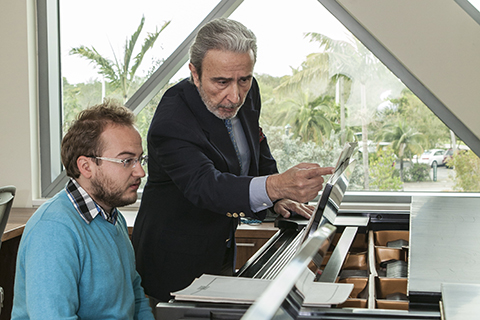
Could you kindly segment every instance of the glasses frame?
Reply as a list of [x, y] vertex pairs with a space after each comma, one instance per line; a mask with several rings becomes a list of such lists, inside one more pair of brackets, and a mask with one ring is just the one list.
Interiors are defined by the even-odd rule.
[[148, 160], [148, 155], [143, 155], [138, 158], [130, 158], [122, 159], [103, 157], [93, 156], [89, 156], [87, 157], [92, 158], [98, 160], [103, 160], [115, 163], [122, 164], [123, 164], [124, 168], [129, 168], [134, 169], [139, 161], [141, 166], [143, 166], [147, 164]]

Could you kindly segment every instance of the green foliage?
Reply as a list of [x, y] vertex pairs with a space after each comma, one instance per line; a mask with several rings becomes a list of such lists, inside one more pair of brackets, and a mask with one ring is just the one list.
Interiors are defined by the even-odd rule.
[[[306, 37], [319, 44], [319, 52], [310, 54], [298, 69], [292, 69], [292, 75], [277, 77], [264, 74], [255, 74], [261, 90], [262, 106], [260, 121], [267, 136], [273, 154], [281, 172], [301, 162], [313, 162], [323, 166], [333, 166], [344, 144], [339, 141], [354, 141], [354, 135], [365, 140], [365, 146], [371, 133], [378, 132], [377, 141], [391, 141], [398, 158], [391, 149], [377, 153], [357, 153], [357, 164], [349, 185], [350, 190], [368, 188], [368, 180], [372, 179], [370, 186], [379, 190], [399, 190], [403, 187], [398, 172], [392, 165], [394, 161], [401, 161], [425, 149], [436, 147], [449, 141], [449, 129], [407, 88], [398, 99], [391, 99], [390, 107], [376, 111], [385, 101], [384, 92], [392, 90], [392, 96], [397, 96], [401, 83], [379, 67], [378, 61], [354, 38], [347, 41], [334, 40], [319, 34], [309, 33]], [[143, 58], [143, 54], [152, 46], [161, 31], [167, 26], [169, 22], [154, 34], [150, 34], [143, 45], [141, 53], [134, 56], [133, 50], [143, 27], [144, 18], [140, 26], [126, 42], [124, 56], [111, 62], [93, 48], [81, 47], [72, 49], [71, 54], [77, 54], [91, 61], [108, 81], [105, 85], [105, 96], [125, 101], [125, 97], [134, 93], [164, 60], [152, 60], [150, 72], [146, 77], [135, 76], [135, 72]], [[66, 126], [80, 110], [102, 102], [102, 82], [94, 81], [72, 85], [64, 78], [63, 90], [64, 118]], [[169, 83], [137, 116], [137, 125], [142, 136], [145, 150], [147, 133], [158, 103]], [[406, 181], [424, 181], [428, 175], [423, 168], [415, 165], [404, 173]], [[476, 190], [472, 182], [462, 182], [461, 189]], [[471, 169], [455, 163], [456, 169], [471, 173]], [[362, 155], [368, 155], [370, 159], [362, 160]], [[369, 164], [374, 167], [369, 170]]]
[[404, 182], [405, 176], [403, 162], [406, 155], [410, 158], [414, 154], [420, 154], [423, 150], [421, 144], [424, 140], [424, 135], [422, 134], [412, 127], [402, 119], [391, 118], [377, 131], [376, 138], [378, 142], [384, 141], [387, 142], [391, 142], [391, 146], [400, 161], [400, 177]]
[[[337, 134], [333, 134], [320, 146], [310, 141], [304, 142], [297, 138], [293, 138], [291, 134], [287, 135], [283, 127], [273, 126], [263, 126], [263, 130], [267, 137], [272, 154], [276, 160], [279, 172], [283, 172], [292, 167], [302, 162], [316, 163], [323, 167], [335, 166], [338, 158], [343, 147], [339, 143], [339, 138]], [[363, 167], [358, 165], [358, 158], [357, 163], [351, 177], [348, 190], [360, 190], [363, 183]], [[359, 156], [357, 152], [357, 157]]]
[[270, 148], [275, 159], [276, 159], [279, 172], [283, 172], [293, 166], [303, 162], [309, 162], [318, 163], [321, 167], [330, 166], [334, 166], [337, 159], [342, 149], [338, 143], [338, 139], [333, 138], [326, 140], [324, 144], [320, 146], [311, 141], [305, 142], [302, 141], [298, 138], [293, 138], [292, 135], [286, 135], [284, 127], [274, 127], [264, 126], [263, 130], [267, 137]]
[[[276, 78], [266, 75], [260, 75], [257, 79], [261, 90], [262, 102], [261, 122], [273, 126], [289, 126], [295, 138], [299, 138], [304, 142], [312, 141], [320, 145], [329, 138], [332, 133], [343, 133], [343, 141], [354, 141], [354, 131], [352, 127], [341, 128], [341, 106], [336, 103], [334, 96], [326, 94], [315, 96], [311, 94], [308, 90], [288, 94], [284, 94], [280, 97], [275, 92], [286, 77]], [[342, 141], [340, 134], [338, 136], [339, 141]], [[345, 111], [344, 118], [349, 112]]]
[[[382, 122], [402, 121], [409, 124], [410, 127], [414, 128], [424, 136], [422, 143], [423, 150], [427, 150], [432, 148], [441, 147], [450, 141], [450, 137], [449, 130], [437, 116], [416, 96], [409, 89], [404, 89], [401, 96], [397, 99], [391, 99], [390, 101], [393, 105], [392, 107], [383, 111], [380, 116], [382, 118]], [[396, 120], [391, 120], [392, 118]]]
[[423, 152], [421, 144], [423, 141], [423, 134], [419, 132], [405, 121], [403, 120], [386, 121], [380, 130], [377, 131], [376, 140], [379, 141], [392, 142], [392, 148], [396, 155], [401, 159], [406, 155], [411, 155]]
[[67, 132], [66, 131], [79, 112], [90, 106], [101, 103], [102, 99], [101, 95], [102, 89], [102, 84], [98, 81], [90, 81], [86, 83], [72, 84], [68, 83], [67, 79], [63, 77], [63, 132]]
[[136, 77], [135, 76], [136, 72], [141, 64], [147, 51], [152, 48], [159, 35], [170, 23], [170, 21], [165, 22], [161, 28], [153, 33], [148, 33], [140, 50], [135, 56], [134, 50], [145, 22], [145, 18], [143, 16], [137, 29], [130, 38], [126, 40], [122, 59], [117, 59], [114, 51], [113, 54], [115, 58], [114, 62], [103, 56], [93, 47], [87, 47], [83, 45], [79, 47], [70, 49], [70, 55], [78, 55], [88, 60], [99, 68], [99, 73], [109, 80], [110, 85], [121, 90], [123, 102], [125, 102], [129, 96], [134, 91]]
[[429, 174], [430, 168], [428, 164], [418, 163], [413, 163], [413, 165], [405, 170], [404, 175], [404, 181], [407, 182], [417, 182], [430, 181], [431, 179]]
[[395, 160], [395, 154], [391, 148], [387, 148], [384, 150], [379, 150], [376, 155], [375, 159], [370, 164], [370, 175], [371, 179], [370, 183], [370, 187], [377, 190], [388, 191], [396, 190], [394, 191], [402, 190], [403, 185], [398, 173], [394, 166]]
[[356, 159], [355, 168], [350, 179], [348, 190], [363, 190], [365, 174], [365, 169], [363, 165], [361, 165], [363, 156], [361, 152], [358, 152], [354, 155], [355, 161]]
[[451, 160], [449, 160], [447, 164], [454, 167], [456, 177], [455, 180], [454, 190], [469, 191], [480, 191], [480, 159], [470, 150], [458, 152], [454, 154]]
[[78, 98], [81, 92], [80, 88], [74, 85], [69, 84], [65, 77], [63, 79], [63, 111], [64, 109], [63, 116], [63, 120], [64, 126], [69, 126], [69, 124], [81, 110], [84, 110], [78, 100]]
[[[165, 22], [161, 28], [153, 33], [148, 33], [138, 53], [134, 54], [134, 50], [138, 41], [145, 21], [143, 16], [137, 29], [130, 38], [126, 40], [123, 59], [118, 61], [114, 51], [115, 63], [98, 53], [94, 47], [91, 48], [83, 46], [71, 49], [70, 54], [74, 55], [78, 55], [88, 60], [99, 68], [99, 74], [103, 75], [109, 81], [105, 84], [105, 97], [116, 99], [120, 101], [125, 102], [129, 95], [137, 90], [145, 80], [149, 78], [153, 73], [163, 62], [164, 60], [154, 59], [146, 77], [139, 77], [135, 75], [147, 51], [152, 48], [160, 33], [169, 25], [170, 21]], [[102, 102], [102, 83], [98, 80], [72, 85], [64, 78], [63, 82], [64, 126], [64, 131], [67, 129], [71, 122], [80, 111], [94, 105]], [[150, 101], [137, 117], [136, 123], [143, 138], [144, 146], [144, 150], [146, 150], [146, 137], [153, 114], [160, 99], [166, 89], [164, 88], [159, 94]]]
[[261, 74], [263, 75], [255, 75], [259, 85], [261, 95], [262, 107], [260, 115], [260, 121], [263, 125], [274, 126], [285, 126], [285, 117], [279, 113], [281, 113], [282, 106], [274, 93], [274, 88], [278, 86], [282, 78], [274, 77], [267, 75]]
[[307, 93], [304, 93], [303, 101], [300, 99], [292, 102], [290, 109], [295, 111], [294, 115], [286, 119], [291, 121], [295, 138], [300, 138], [303, 142], [312, 141], [318, 144], [322, 142], [327, 138], [328, 138], [333, 128], [332, 123], [328, 116], [329, 113], [332, 113], [331, 108], [326, 102], [328, 103], [328, 99], [325, 99], [310, 101]]

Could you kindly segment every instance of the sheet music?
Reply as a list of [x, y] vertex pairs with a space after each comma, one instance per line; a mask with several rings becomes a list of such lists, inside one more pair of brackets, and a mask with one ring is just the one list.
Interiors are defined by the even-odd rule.
[[349, 163], [351, 157], [356, 150], [358, 143], [356, 142], [347, 142], [344, 146], [344, 147], [337, 161], [334, 172], [335, 173], [339, 170], [344, 167], [344, 165]]
[[[182, 290], [172, 293], [176, 300], [181, 301], [211, 302], [218, 303], [252, 304], [266, 289], [272, 280], [250, 278], [223, 276], [217, 276], [205, 274], [193, 281], [190, 286]], [[313, 282], [313, 273], [309, 270], [303, 276], [297, 284], [297, 287], [304, 296], [304, 306], [328, 306], [342, 303], [346, 300], [353, 289], [353, 284], [337, 283], [329, 283]]]
[[344, 195], [343, 191], [339, 193], [337, 192], [342, 188], [336, 188], [339, 190], [334, 190], [339, 179], [344, 173], [351, 173], [352, 169], [348, 166], [356, 161], [352, 157], [352, 156], [356, 150], [358, 143], [356, 142], [347, 142], [345, 145], [337, 161], [334, 173], [330, 177], [325, 185], [317, 204], [314, 212], [310, 218], [305, 230], [302, 241], [299, 244], [298, 250], [300, 249], [300, 245], [319, 227], [323, 216], [333, 224], [336, 217], [331, 210], [327, 210], [327, 207], [333, 205], [337, 210]]

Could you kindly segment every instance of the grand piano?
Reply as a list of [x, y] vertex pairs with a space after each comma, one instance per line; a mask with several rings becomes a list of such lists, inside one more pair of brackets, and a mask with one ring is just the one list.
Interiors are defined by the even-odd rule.
[[[431, 194], [419, 196], [409, 195], [392, 197], [382, 201], [345, 193], [353, 165], [349, 161], [329, 179], [317, 203], [317, 210], [310, 220], [276, 218], [275, 223], [279, 231], [238, 270], [236, 277], [271, 279], [273, 284], [281, 273], [298, 254], [300, 246], [317, 230], [328, 223], [335, 226], [336, 231], [325, 254], [313, 256], [310, 267], [316, 273], [315, 282], [353, 283], [354, 287], [346, 302], [328, 307], [302, 307], [302, 297], [295, 293], [294, 287], [284, 296], [281, 311], [275, 316], [261, 319], [441, 319], [445, 306], [454, 305], [441, 293], [447, 290], [454, 292], [463, 291], [458, 287], [450, 286], [450, 283], [480, 283], [480, 276], [475, 256], [480, 255], [480, 247], [475, 235], [479, 229], [480, 219], [476, 219], [480, 199], [467, 196]], [[174, 301], [159, 303], [156, 308], [157, 319], [242, 319], [251, 305], [231, 303], [212, 303], [189, 301]], [[472, 298], [466, 293], [465, 300]]]

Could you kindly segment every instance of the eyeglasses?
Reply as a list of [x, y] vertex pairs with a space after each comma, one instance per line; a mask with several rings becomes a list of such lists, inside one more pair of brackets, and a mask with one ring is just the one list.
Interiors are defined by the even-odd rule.
[[148, 155], [142, 155], [141, 157], [137, 158], [128, 158], [124, 159], [110, 158], [105, 157], [87, 156], [94, 159], [95, 159], [108, 161], [116, 163], [123, 164], [124, 168], [135, 168], [139, 161], [141, 166], [145, 166], [147, 164], [148, 160]]

